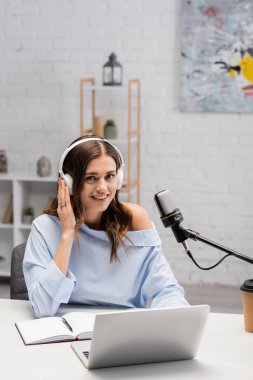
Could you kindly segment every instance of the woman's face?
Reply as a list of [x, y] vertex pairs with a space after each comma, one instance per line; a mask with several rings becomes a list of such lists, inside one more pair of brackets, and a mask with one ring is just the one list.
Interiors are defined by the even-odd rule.
[[91, 160], [87, 166], [85, 174], [83, 188], [80, 195], [81, 201], [84, 207], [85, 213], [88, 217], [94, 214], [101, 213], [106, 210], [110, 203], [113, 199], [115, 195], [117, 186], [116, 165], [115, 161], [112, 157], [107, 155], [103, 155], [98, 158]]

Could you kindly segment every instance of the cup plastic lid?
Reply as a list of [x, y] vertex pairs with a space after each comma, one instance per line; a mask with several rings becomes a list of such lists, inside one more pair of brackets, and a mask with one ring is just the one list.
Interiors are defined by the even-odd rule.
[[240, 290], [251, 292], [253, 292], [253, 279], [247, 279], [249, 280], [245, 280], [243, 284], [241, 285]]

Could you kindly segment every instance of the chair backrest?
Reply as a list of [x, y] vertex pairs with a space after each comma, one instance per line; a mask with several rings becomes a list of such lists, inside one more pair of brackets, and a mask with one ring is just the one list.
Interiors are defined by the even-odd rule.
[[23, 260], [25, 251], [26, 243], [23, 243], [13, 248], [11, 262], [10, 286], [10, 299], [28, 300], [28, 294], [26, 285], [23, 273]]

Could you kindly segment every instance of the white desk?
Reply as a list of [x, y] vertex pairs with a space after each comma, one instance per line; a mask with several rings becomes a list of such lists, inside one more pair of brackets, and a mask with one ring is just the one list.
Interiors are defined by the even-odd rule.
[[[217, 380], [221, 379], [228, 380], [238, 379], [253, 380], [253, 334], [244, 331], [243, 316], [232, 314], [218, 314], [210, 313], [204, 335], [196, 358], [192, 360], [164, 363], [119, 367], [88, 371], [79, 360], [71, 348], [69, 342], [29, 346], [25, 346], [14, 324], [17, 321], [32, 318], [29, 302], [12, 300], [0, 299], [0, 378], [11, 380], [66, 380], [102, 379], [115, 380], [136, 379], [140, 380], [153, 379], [194, 380], [198, 379], [205, 380], [213, 379]], [[63, 308], [62, 312], [66, 312], [70, 308]]]

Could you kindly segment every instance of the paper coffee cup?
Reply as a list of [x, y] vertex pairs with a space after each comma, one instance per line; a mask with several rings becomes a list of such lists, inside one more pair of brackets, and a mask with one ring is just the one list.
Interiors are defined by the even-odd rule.
[[242, 292], [243, 304], [244, 322], [245, 326], [245, 330], [252, 333], [253, 331], [253, 279], [247, 279], [249, 280], [245, 280], [243, 284], [241, 285], [240, 289]]

